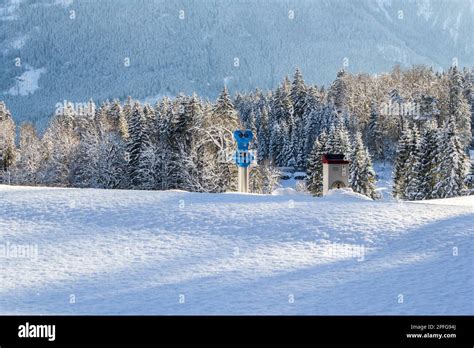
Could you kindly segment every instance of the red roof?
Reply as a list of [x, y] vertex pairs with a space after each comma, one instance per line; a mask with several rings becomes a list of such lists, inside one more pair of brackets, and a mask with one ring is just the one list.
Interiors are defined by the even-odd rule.
[[349, 164], [350, 162], [344, 159], [344, 155], [342, 154], [324, 154], [322, 157], [322, 161], [323, 163], [334, 164]]

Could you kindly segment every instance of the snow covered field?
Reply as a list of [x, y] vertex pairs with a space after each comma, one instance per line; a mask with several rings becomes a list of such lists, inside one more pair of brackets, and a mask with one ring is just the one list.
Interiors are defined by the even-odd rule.
[[304, 195], [286, 195], [284, 190], [278, 195], [206, 194], [171, 191], [166, 192], [12, 187], [0, 185], [0, 314], [474, 314], [474, 268], [473, 249], [474, 196], [419, 203], [375, 202], [344, 191], [336, 192], [322, 199]]

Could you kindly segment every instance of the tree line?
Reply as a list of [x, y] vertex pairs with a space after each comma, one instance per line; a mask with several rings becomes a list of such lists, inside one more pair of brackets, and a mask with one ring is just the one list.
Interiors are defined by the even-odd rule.
[[389, 73], [377, 76], [352, 75], [342, 70], [328, 89], [305, 83], [302, 73], [297, 69], [291, 81], [287, 76], [274, 91], [256, 91], [245, 94], [237, 93], [233, 99], [225, 87], [215, 102], [181, 94], [173, 98], [163, 97], [153, 105], [129, 98], [125, 101], [104, 101], [98, 108], [92, 100], [77, 107], [72, 102], [66, 102], [57, 110], [44, 133], [40, 134], [30, 122], [22, 124], [17, 133], [12, 116], [4, 103], [0, 101], [0, 148], [2, 181], [10, 180], [13, 184], [157, 190], [180, 189], [197, 192], [224, 192], [236, 189], [236, 168], [231, 159], [235, 145], [231, 133], [238, 128], [251, 129], [255, 135], [252, 145], [260, 164], [251, 170], [251, 191], [259, 193], [269, 193], [278, 185], [280, 167], [291, 167], [308, 172], [307, 188], [313, 195], [320, 195], [322, 190], [322, 171], [321, 154], [326, 153], [343, 153], [351, 162], [349, 174], [351, 187], [357, 192], [376, 199], [375, 176], [371, 160], [394, 162], [394, 196], [403, 199], [439, 198], [460, 195], [466, 193], [469, 162], [466, 153], [472, 138], [471, 131], [473, 97], [472, 80], [467, 70], [461, 71], [454, 67], [443, 73], [436, 73], [424, 66], [403, 70], [396, 67]]

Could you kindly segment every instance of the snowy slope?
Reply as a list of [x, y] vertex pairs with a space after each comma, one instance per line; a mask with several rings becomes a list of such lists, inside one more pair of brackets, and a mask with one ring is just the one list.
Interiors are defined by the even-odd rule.
[[[0, 251], [7, 246], [36, 245], [38, 253], [24, 259], [0, 253], [0, 313], [69, 314], [474, 314], [473, 238], [474, 196], [421, 203], [374, 202], [344, 191], [336, 192], [324, 198], [314, 198], [308, 195], [283, 195], [204, 194], [170, 191], [166, 192], [12, 187], [0, 186]], [[71, 294], [75, 296], [75, 303], [70, 303]]]

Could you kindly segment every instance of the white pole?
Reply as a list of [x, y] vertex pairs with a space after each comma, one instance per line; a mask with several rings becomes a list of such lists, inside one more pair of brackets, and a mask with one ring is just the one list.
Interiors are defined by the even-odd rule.
[[239, 165], [238, 170], [238, 191], [242, 193], [248, 193], [248, 185], [249, 179], [248, 168], [246, 167], [240, 167]]

